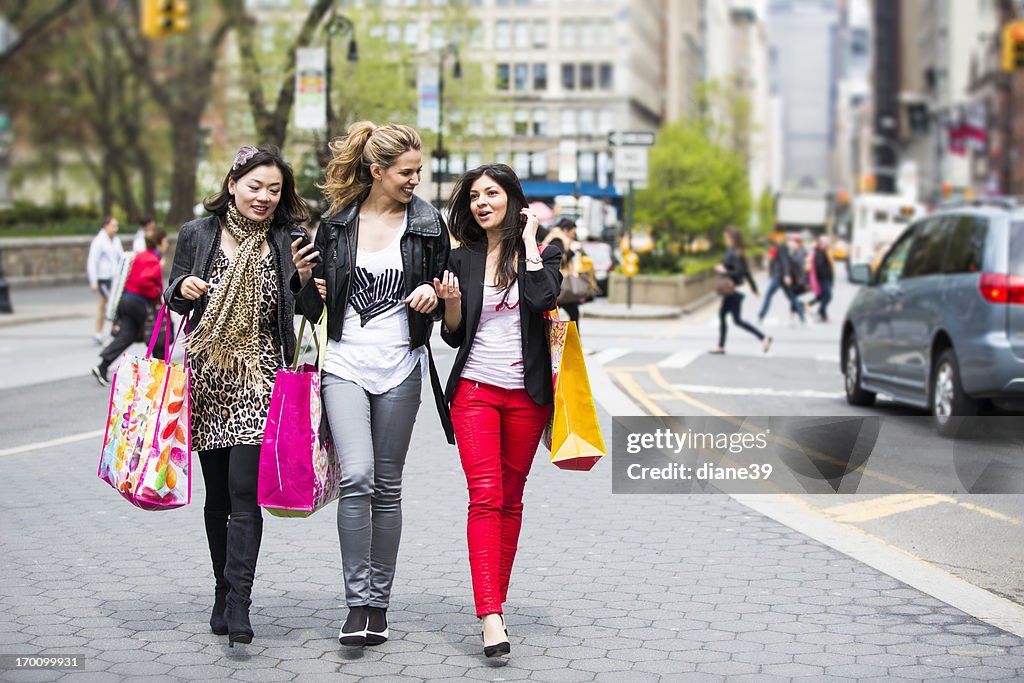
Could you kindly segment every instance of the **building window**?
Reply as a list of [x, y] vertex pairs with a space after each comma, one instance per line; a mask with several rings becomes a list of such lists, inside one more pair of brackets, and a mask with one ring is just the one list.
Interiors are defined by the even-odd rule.
[[451, 176], [460, 175], [466, 171], [466, 159], [464, 155], [460, 153], [454, 153], [449, 156], [447, 166], [447, 174]]
[[529, 48], [531, 43], [530, 26], [530, 22], [523, 20], [517, 20], [514, 24], [514, 43], [516, 48]]
[[516, 109], [514, 116], [514, 134], [518, 136], [525, 136], [529, 134], [529, 111], [525, 109]]
[[578, 40], [578, 23], [574, 20], [562, 20], [559, 25], [559, 47], [564, 48], [573, 48], [577, 46]]
[[548, 168], [548, 154], [541, 152], [537, 153], [532, 153], [530, 160], [530, 177], [534, 179], [546, 179]]
[[484, 135], [483, 115], [479, 112], [473, 112], [468, 115], [467, 130], [466, 129], [467, 135], [472, 136], [480, 137]]
[[564, 90], [574, 90], [576, 85], [576, 69], [575, 64], [562, 64], [561, 70], [562, 72], [562, 86]]
[[594, 64], [585, 63], [580, 65], [580, 90], [594, 90]]
[[509, 90], [510, 68], [509, 64], [505, 63], [499, 63], [497, 66], [496, 89], [501, 90]]
[[595, 39], [597, 46], [603, 49], [609, 49], [613, 46], [614, 40], [614, 24], [609, 20], [604, 20], [597, 23], [595, 34]]
[[484, 45], [484, 32], [482, 23], [478, 21], [474, 21], [470, 23], [469, 30], [468, 46], [472, 49], [482, 49]]
[[497, 113], [495, 120], [495, 130], [498, 135], [502, 137], [508, 137], [512, 135], [512, 115], [510, 111], [505, 110]]
[[599, 87], [603, 90], [612, 90], [614, 87], [614, 76], [613, 65], [609, 63], [603, 63], [599, 65]]
[[609, 133], [613, 131], [613, 119], [611, 110], [607, 109], [601, 109], [598, 113], [597, 134], [602, 135]]
[[507, 152], [497, 152], [495, 156], [495, 163], [504, 164], [509, 165], [511, 160], [511, 154]]
[[547, 109], [537, 108], [533, 110], [533, 129], [532, 131], [534, 136], [547, 136], [548, 132], [547, 119]]
[[543, 49], [548, 47], [548, 22], [545, 20], [534, 20], [532, 27], [532, 44], [534, 48]]
[[581, 109], [579, 113], [579, 133], [585, 135], [591, 135], [595, 134], [595, 113], [593, 109]]
[[511, 22], [504, 20], [500, 20], [495, 23], [495, 47], [499, 49], [506, 49], [511, 47], [512, 41], [512, 32]]
[[519, 177], [524, 177], [528, 176], [530, 169], [530, 156], [528, 152], [515, 152], [513, 155], [513, 168]]
[[386, 42], [390, 45], [399, 45], [401, 38], [401, 28], [398, 22], [390, 21], [385, 24], [385, 36]]
[[560, 134], [563, 136], [572, 136], [577, 134], [575, 110], [568, 108], [564, 108], [560, 110]]
[[547, 89], [547, 65], [544, 63], [533, 64], [533, 86], [534, 90], [542, 91]]
[[482, 155], [478, 152], [471, 152], [466, 154], [466, 165], [467, 169], [473, 169], [478, 167], [482, 165]]
[[588, 20], [584, 20], [579, 22], [578, 37], [578, 41], [579, 47], [590, 48], [595, 47], [596, 43], [596, 34], [594, 22]]
[[403, 37], [405, 45], [415, 48], [418, 46], [418, 23], [410, 21], [405, 23], [404, 28]]
[[529, 81], [529, 64], [514, 64], [514, 90], [519, 91], [524, 91], [528, 89]]
[[431, 47], [435, 49], [439, 49], [444, 47], [446, 43], [446, 39], [444, 27], [438, 24], [435, 24], [431, 26], [430, 34], [431, 32]]
[[596, 155], [592, 152], [582, 152], [578, 154], [578, 170], [580, 182], [596, 182]]

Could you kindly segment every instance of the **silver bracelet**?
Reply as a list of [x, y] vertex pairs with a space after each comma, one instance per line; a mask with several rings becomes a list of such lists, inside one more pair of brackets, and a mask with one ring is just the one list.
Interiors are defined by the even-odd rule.
[[528, 263], [537, 264], [543, 264], [543, 259], [541, 256], [533, 257], [526, 256], [524, 260]]

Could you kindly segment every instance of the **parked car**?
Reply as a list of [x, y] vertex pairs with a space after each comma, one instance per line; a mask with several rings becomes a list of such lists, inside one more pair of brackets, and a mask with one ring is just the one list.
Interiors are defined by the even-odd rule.
[[609, 274], [613, 269], [615, 265], [611, 245], [605, 242], [593, 241], [586, 241], [581, 243], [583, 252], [589, 257], [593, 264], [596, 282], [601, 295], [607, 295], [608, 280]]
[[884, 254], [875, 272], [865, 263], [851, 265], [851, 281], [863, 285], [848, 309], [841, 333], [841, 367], [844, 374], [847, 401], [854, 405], [872, 405], [877, 393], [885, 393], [901, 403], [924, 408], [933, 415], [936, 429], [943, 435], [955, 435], [961, 422], [957, 417], [975, 415], [983, 399], [1018, 409], [1024, 399], [1024, 208], [1011, 200], [978, 200], [938, 211], [911, 224]]

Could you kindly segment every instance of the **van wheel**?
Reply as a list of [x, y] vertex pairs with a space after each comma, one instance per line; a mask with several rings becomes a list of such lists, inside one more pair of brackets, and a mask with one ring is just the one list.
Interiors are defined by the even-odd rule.
[[965, 394], [960, 380], [958, 364], [953, 349], [946, 349], [939, 357], [935, 364], [932, 374], [930, 392], [930, 404], [936, 430], [940, 435], [949, 437], [956, 436], [960, 430], [965, 417], [977, 415], [979, 406], [977, 401], [970, 398]]
[[859, 350], [855, 335], [851, 333], [847, 341], [846, 356], [846, 361], [844, 369], [844, 382], [847, 402], [851, 405], [860, 406], [871, 406], [875, 401], [877, 393], [864, 390], [861, 386], [861, 366]]

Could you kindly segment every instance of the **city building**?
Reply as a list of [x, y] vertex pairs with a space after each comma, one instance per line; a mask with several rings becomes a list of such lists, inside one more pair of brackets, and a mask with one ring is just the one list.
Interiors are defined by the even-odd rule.
[[[898, 38], [899, 81], [896, 86], [898, 159], [904, 186], [898, 191], [933, 203], [952, 193], [959, 195], [975, 187], [971, 157], [987, 150], [986, 120], [991, 110], [991, 94], [972, 94], [972, 88], [976, 90], [979, 52], [993, 41], [998, 29], [997, 0], [978, 0], [966, 3], [953, 0], [919, 0], [898, 3]], [[885, 145], [892, 138], [885, 135]]]
[[830, 158], [833, 147], [835, 84], [837, 80], [836, 51], [834, 45], [836, 37], [837, 0], [768, 0], [768, 29], [770, 33], [772, 88], [781, 101], [782, 169], [782, 184], [784, 188], [828, 189], [832, 184]]

